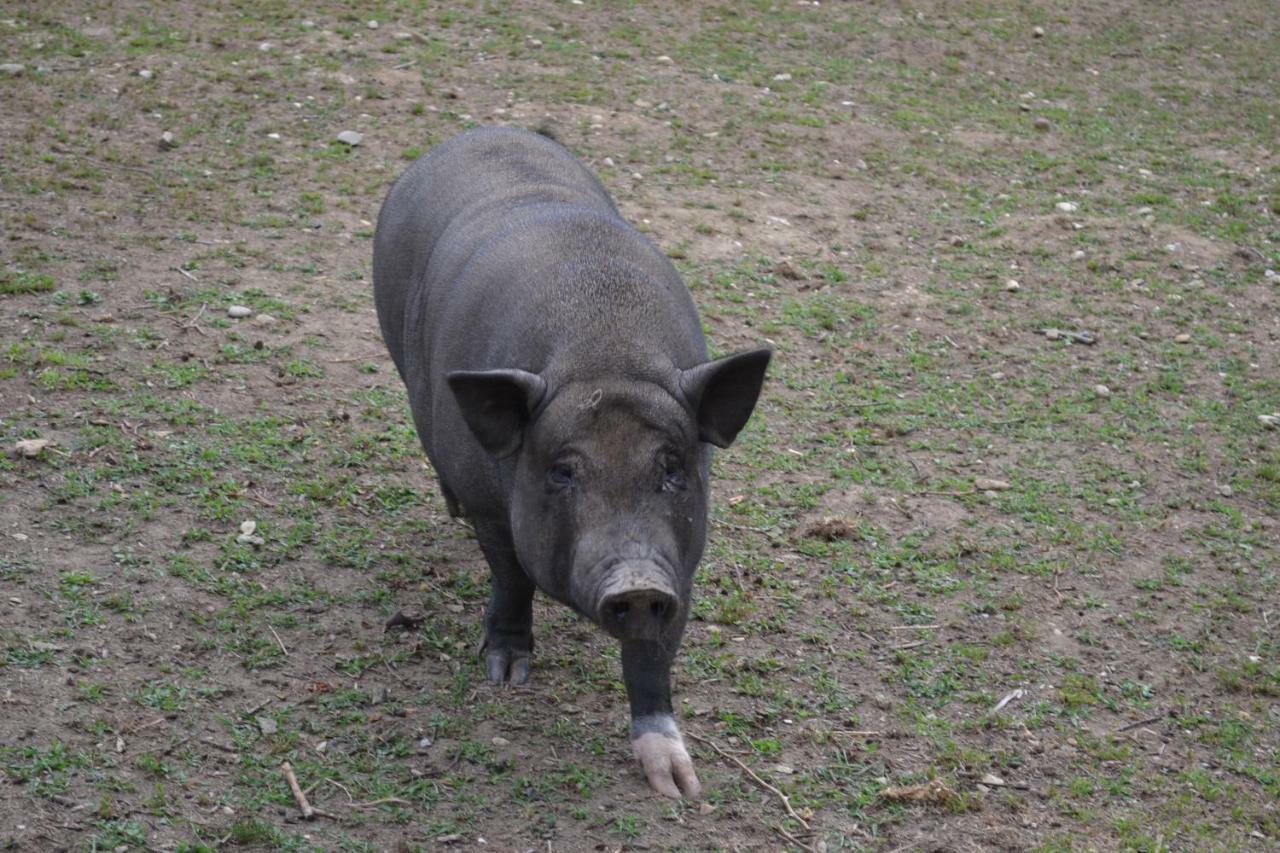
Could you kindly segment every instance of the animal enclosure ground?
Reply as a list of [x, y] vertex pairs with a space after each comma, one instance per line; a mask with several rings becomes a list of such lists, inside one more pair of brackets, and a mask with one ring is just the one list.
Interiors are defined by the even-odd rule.
[[[957, 850], [1259, 849], [1280, 844], [1280, 276], [1280, 21], [1269, 3], [736, 3], [73, 3], [8, 3], [0, 24], [0, 446], [0, 735], [0, 845], [26, 849]], [[487, 571], [467, 529], [449, 519], [409, 424], [403, 390], [377, 335], [369, 281], [372, 224], [389, 182], [432, 143], [481, 122], [548, 126], [601, 176], [628, 218], [656, 239], [686, 276], [717, 352], [770, 340], [777, 354], [756, 418], [716, 466], [712, 533], [675, 679], [679, 714], [706, 790], [703, 804], [656, 799], [630, 756], [616, 644], [561, 608], [537, 602], [535, 674], [528, 689], [491, 688], [476, 658]], [[287, 760], [319, 817], [304, 823], [280, 767]]]

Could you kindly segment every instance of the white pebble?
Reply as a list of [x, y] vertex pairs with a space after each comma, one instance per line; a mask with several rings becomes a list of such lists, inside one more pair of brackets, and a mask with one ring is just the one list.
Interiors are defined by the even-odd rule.
[[1058, 202], [1055, 207], [1058, 211], [1066, 213], [1071, 213], [1078, 210], [1078, 205], [1072, 202], [1062, 201], [1064, 202]]
[[368, 20], [367, 25], [368, 29], [375, 30], [379, 28], [379, 22], [376, 20]]
[[232, 305], [228, 307], [227, 312], [228, 316], [232, 318], [243, 318], [251, 316], [253, 312], [249, 307], [240, 305]]
[[359, 132], [348, 130], [339, 133], [336, 138], [337, 141], [350, 146], [354, 146], [359, 145], [363, 137]]
[[1108, 386], [1102, 384], [1098, 384], [1093, 387], [1094, 392], [1097, 397], [1105, 399], [1111, 397], [1111, 391]]
[[270, 42], [263, 42], [259, 44], [258, 48], [260, 52], [269, 52], [274, 49], [275, 45]]
[[1014, 279], [1009, 279], [1005, 284], [1004, 289], [1009, 292], [1018, 292], [1020, 289], [1020, 285], [1018, 281]]
[[152, 79], [154, 76], [154, 72], [149, 69], [140, 69], [137, 73], [140, 78], [148, 80]]

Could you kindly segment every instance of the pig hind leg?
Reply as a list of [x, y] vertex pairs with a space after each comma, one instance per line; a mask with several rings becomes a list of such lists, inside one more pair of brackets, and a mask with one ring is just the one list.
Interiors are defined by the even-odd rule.
[[483, 649], [487, 679], [494, 683], [523, 684], [528, 680], [533, 647], [532, 624], [532, 601], [535, 587], [518, 562], [508, 533], [478, 521], [476, 526], [477, 538], [491, 570], [491, 597], [485, 618], [485, 637]]

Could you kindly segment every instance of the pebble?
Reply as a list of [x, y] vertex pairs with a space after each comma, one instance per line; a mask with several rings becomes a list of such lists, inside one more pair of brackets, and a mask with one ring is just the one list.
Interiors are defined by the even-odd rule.
[[1016, 292], [1020, 291], [1020, 283], [1014, 279], [1009, 279], [1005, 284], [1004, 289], [1009, 292]]
[[1076, 250], [1071, 257], [1075, 260], [1080, 260], [1086, 258], [1086, 252], [1083, 250]]
[[1045, 35], [1045, 29], [1041, 26], [1035, 26], [1033, 29], [1032, 34], [1034, 38], [1043, 38]]
[[1234, 494], [1234, 490], [1232, 486], [1228, 484], [1224, 484], [1218, 487], [1218, 493], [1224, 497], [1232, 497]]
[[948, 239], [949, 244], [954, 247], [963, 247], [965, 244], [965, 239], [959, 235], [951, 235]]
[[252, 316], [253, 312], [249, 307], [240, 305], [232, 305], [228, 307], [227, 312], [228, 316], [232, 318], [244, 318]]
[[265, 314], [259, 314], [254, 317], [252, 322], [256, 325], [262, 327], [269, 327], [274, 325], [277, 323], [277, 319], [272, 315], [263, 313]]
[[993, 787], [1003, 787], [1007, 783], [1000, 777], [991, 773], [987, 773], [982, 776], [979, 783]]
[[1052, 124], [1048, 118], [1041, 116], [1034, 119], [1034, 128], [1045, 133], [1052, 129]]
[[1273, 269], [1267, 268], [1264, 272], [1265, 278], [1269, 280], [1274, 281], [1280, 280], [1280, 273]]
[[275, 48], [274, 44], [270, 42], [263, 42], [258, 45], [259, 51], [264, 53], [269, 52]]
[[413, 39], [414, 37], [412, 33], [401, 31], [402, 32], [397, 32], [393, 35], [393, 39], [400, 41], [408, 41]]
[[336, 140], [349, 146], [356, 146], [360, 144], [364, 136], [356, 131], [347, 130], [341, 132], [337, 135]]
[[1184, 333], [1180, 333], [1173, 338], [1174, 342], [1180, 344], [1185, 344], [1190, 343], [1192, 339], [1190, 334]]
[[501, 736], [495, 736], [491, 739], [491, 743], [495, 746], [500, 748], [505, 747], [510, 745], [510, 741], [506, 738]]
[[179, 146], [173, 133], [165, 130], [161, 135], [158, 143], [161, 150], [171, 150]]
[[1274, 413], [1272, 414], [1266, 414], [1258, 415], [1259, 422], [1263, 424], [1264, 427], [1272, 429], [1280, 429], [1280, 413]]
[[13, 447], [12, 453], [16, 456], [20, 456], [24, 458], [34, 458], [39, 456], [42, 452], [51, 442], [47, 439], [38, 438], [36, 439], [25, 439], [17, 441]]
[[370, 20], [366, 23], [369, 30], [375, 30], [379, 28], [379, 22], [376, 20]]
[[281, 135], [277, 132], [267, 133], [267, 138], [277, 141], [281, 140]]
[[605, 157], [602, 163], [605, 167], [609, 168], [613, 168], [615, 165], [615, 161], [610, 157]]
[[670, 56], [666, 55], [661, 55], [656, 58], [656, 62], [660, 64], [674, 64], [674, 60]]
[[1096, 384], [1093, 389], [1096, 396], [1103, 399], [1110, 398], [1112, 391], [1104, 384]]
[[1055, 206], [1058, 211], [1068, 213], [1076, 212], [1078, 209], [1078, 205], [1072, 202], [1064, 201], [1057, 203]]
[[422, 737], [417, 744], [417, 750], [420, 752], [425, 752], [430, 748], [433, 742], [430, 737]]
[[149, 80], [154, 78], [154, 72], [149, 69], [140, 69], [137, 73], [140, 78], [144, 79]]
[[257, 716], [255, 719], [263, 735], [272, 735], [278, 732], [278, 724], [271, 718], [264, 716]]
[[1002, 480], [987, 478], [976, 478], [974, 484], [974, 488], [979, 491], [999, 491], [1011, 489], [1011, 484]]
[[792, 80], [792, 74], [783, 72], [785, 73], [774, 74], [773, 80], [783, 82]]
[[1050, 329], [1045, 330], [1044, 334], [1048, 340], [1058, 340], [1061, 336], [1061, 332], [1057, 329], [1050, 328]]
[[772, 769], [776, 772], [782, 775], [792, 775], [795, 771], [791, 766], [784, 764], [777, 764]]
[[861, 159], [857, 159], [854, 164], [857, 169], [861, 171], [866, 171], [869, 167], [865, 160]]
[[26, 70], [25, 65], [18, 63], [5, 63], [0, 65], [0, 74], [13, 77], [22, 75]]

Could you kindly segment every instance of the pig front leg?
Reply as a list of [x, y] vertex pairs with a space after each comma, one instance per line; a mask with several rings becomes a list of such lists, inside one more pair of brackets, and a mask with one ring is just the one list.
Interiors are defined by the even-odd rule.
[[621, 653], [624, 681], [629, 698], [631, 714], [631, 739], [633, 750], [651, 787], [663, 795], [679, 799], [683, 794], [695, 799], [700, 796], [701, 787], [673, 716], [670, 682], [670, 667], [679, 638], [678, 632], [669, 642], [632, 640], [623, 640]]
[[528, 681], [533, 644], [532, 625], [532, 603], [535, 586], [521, 567], [507, 532], [479, 521], [476, 525], [477, 538], [491, 570], [491, 598], [485, 615], [485, 637], [482, 649], [487, 677], [493, 683], [523, 684]]

